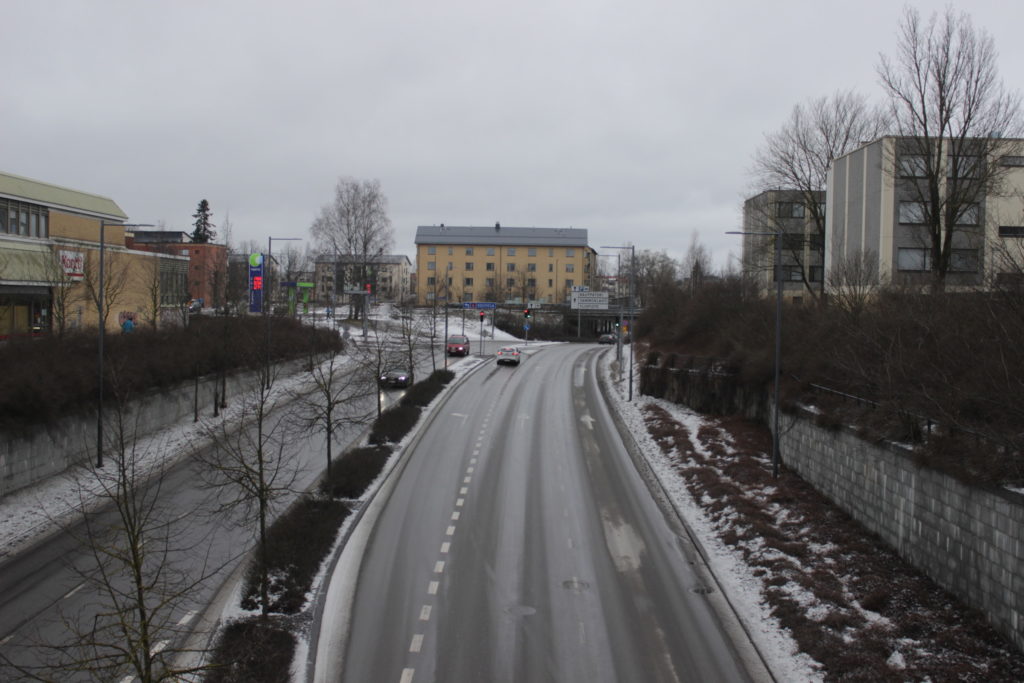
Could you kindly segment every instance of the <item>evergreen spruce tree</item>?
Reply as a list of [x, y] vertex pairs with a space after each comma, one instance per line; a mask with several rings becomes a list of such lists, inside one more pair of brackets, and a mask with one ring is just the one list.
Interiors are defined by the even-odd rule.
[[191, 236], [193, 243], [205, 244], [211, 242], [217, 233], [211, 228], [216, 227], [210, 221], [211, 211], [207, 200], [204, 199], [199, 202], [196, 213], [193, 215], [195, 228]]

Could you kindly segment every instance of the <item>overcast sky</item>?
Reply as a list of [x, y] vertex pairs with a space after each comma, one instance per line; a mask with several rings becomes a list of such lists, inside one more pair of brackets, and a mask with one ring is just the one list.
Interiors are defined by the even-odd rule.
[[[752, 191], [751, 159], [764, 134], [782, 125], [795, 104], [845, 88], [881, 98], [875, 70], [882, 52], [894, 54], [901, 5], [891, 0], [811, 1], [564, 0], [501, 2], [483, 0], [188, 1], [5, 0], [1, 57], [4, 95], [0, 102], [0, 170], [113, 198], [133, 220], [187, 231], [200, 198], [209, 200], [218, 227], [230, 216], [233, 241], [309, 236], [309, 227], [341, 176], [379, 180], [388, 199], [398, 252], [413, 256], [416, 225], [492, 225], [585, 228], [592, 246], [629, 244], [682, 257], [696, 232], [721, 267], [739, 250], [739, 238], [723, 234], [739, 227], [741, 200]], [[1001, 78], [1019, 90], [1024, 66], [1024, 3], [1009, 0], [974, 0], [957, 4], [996, 39]], [[947, 4], [920, 0], [913, 4], [926, 16]]]

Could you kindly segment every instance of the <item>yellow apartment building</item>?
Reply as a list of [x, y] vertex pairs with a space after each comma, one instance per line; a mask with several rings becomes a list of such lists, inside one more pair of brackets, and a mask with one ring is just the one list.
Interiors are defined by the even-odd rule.
[[492, 227], [442, 226], [418, 226], [416, 236], [416, 295], [418, 305], [430, 305], [436, 301], [463, 302], [489, 302], [512, 305], [568, 304], [574, 286], [592, 287], [596, 278], [596, 252], [588, 244], [587, 229], [564, 228], [506, 227], [496, 224]]

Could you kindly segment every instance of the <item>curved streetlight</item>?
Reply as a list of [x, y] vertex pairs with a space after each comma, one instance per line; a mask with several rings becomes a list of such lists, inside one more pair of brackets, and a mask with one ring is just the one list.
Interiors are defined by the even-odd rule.
[[104, 397], [103, 387], [105, 326], [104, 316], [105, 284], [104, 266], [105, 254], [105, 228], [107, 224], [124, 228], [147, 227], [154, 227], [154, 224], [136, 223], [125, 223], [107, 222], [101, 218], [100, 222], [99, 271], [99, 279], [97, 295], [98, 325], [98, 370], [97, 421], [96, 468], [103, 468], [103, 419]]
[[783, 295], [782, 262], [782, 232], [729, 231], [725, 234], [749, 236], [775, 237], [775, 259], [774, 270], [777, 283], [775, 333], [774, 365], [773, 410], [772, 467], [772, 478], [777, 478], [779, 474], [780, 460], [779, 417], [779, 391], [781, 352], [782, 320], [781, 316]]
[[[270, 367], [271, 345], [271, 330], [272, 302], [271, 304], [273, 286], [264, 288], [266, 296], [263, 301], [263, 313], [265, 317], [265, 342], [266, 350], [265, 367], [266, 377], [264, 378], [265, 388], [269, 390], [271, 384]], [[278, 237], [268, 237], [268, 249], [265, 267], [269, 270], [272, 266], [272, 243], [275, 241], [301, 241], [302, 238]], [[272, 278], [266, 276], [266, 280], [272, 282]]]
[[[600, 248], [623, 249], [629, 249], [631, 253], [629, 285], [629, 304], [630, 334], [632, 335], [635, 311], [634, 302], [634, 284], [635, 262], [635, 249], [634, 245], [624, 246], [606, 246]], [[631, 337], [630, 344], [630, 357], [628, 391], [628, 401], [632, 401], [633, 389], [633, 345], [634, 341]], [[620, 326], [619, 335], [621, 341], [622, 330]]]

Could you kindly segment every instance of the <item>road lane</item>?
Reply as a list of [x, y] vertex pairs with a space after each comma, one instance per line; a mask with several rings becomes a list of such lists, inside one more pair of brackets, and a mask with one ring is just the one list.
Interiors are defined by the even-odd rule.
[[707, 587], [676, 530], [657, 507], [621, 444], [595, 382], [595, 347], [560, 345], [531, 350], [520, 368], [483, 367], [452, 390], [436, 416], [422, 432], [376, 524], [363, 561], [353, 607], [351, 633], [344, 659], [344, 681], [622, 681], [745, 680], [749, 679], [702, 591]]

